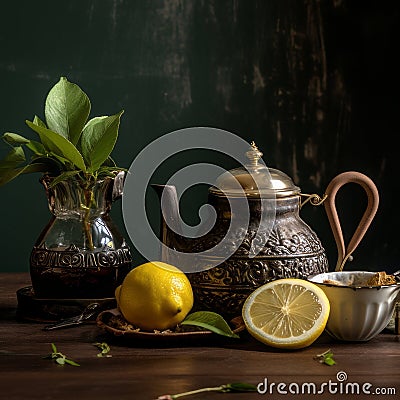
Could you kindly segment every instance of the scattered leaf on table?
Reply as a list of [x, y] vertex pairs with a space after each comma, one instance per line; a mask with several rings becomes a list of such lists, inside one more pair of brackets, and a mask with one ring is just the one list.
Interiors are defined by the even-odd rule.
[[200, 311], [189, 314], [181, 323], [181, 325], [191, 325], [201, 327], [205, 329], [209, 330], [217, 334], [229, 337], [235, 338], [239, 338], [239, 336], [233, 332], [229, 325], [223, 317], [219, 314], [214, 312], [208, 311]]

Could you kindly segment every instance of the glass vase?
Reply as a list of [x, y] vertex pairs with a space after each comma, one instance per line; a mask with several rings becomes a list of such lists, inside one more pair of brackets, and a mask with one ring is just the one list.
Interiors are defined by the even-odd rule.
[[132, 259], [130, 250], [123, 237], [109, 215], [112, 203], [122, 195], [124, 172], [120, 172], [115, 178], [108, 177], [93, 184], [73, 177], [52, 185], [53, 178], [45, 176], [40, 180], [46, 191], [48, 203], [52, 216], [50, 220], [39, 236], [32, 250], [30, 258], [30, 271], [33, 293], [38, 298], [65, 299], [77, 298], [86, 299], [98, 299], [114, 297], [115, 288], [120, 284], [132, 266]]

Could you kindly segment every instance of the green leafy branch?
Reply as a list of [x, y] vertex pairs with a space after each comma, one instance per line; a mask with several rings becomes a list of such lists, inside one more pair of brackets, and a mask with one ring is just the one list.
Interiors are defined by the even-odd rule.
[[[0, 162], [0, 187], [22, 174], [41, 172], [46, 177], [51, 177], [48, 181], [48, 187], [53, 187], [62, 181], [73, 179], [79, 184], [83, 191], [83, 200], [81, 206], [83, 217], [83, 229], [89, 248], [94, 249], [89, 220], [91, 207], [96, 207], [93, 194], [93, 188], [98, 180], [108, 177], [115, 177], [117, 173], [124, 169], [117, 166], [111, 157], [111, 153], [117, 141], [120, 122], [123, 110], [114, 115], [96, 117], [89, 119], [91, 104], [89, 98], [79, 86], [68, 81], [66, 77], [61, 77], [59, 81], [52, 87], [46, 98], [44, 111], [45, 117], [45, 123], [36, 115], [32, 121], [26, 120], [26, 124], [38, 136], [37, 140], [28, 139], [16, 133], [8, 132], [4, 133], [2, 138], [12, 148]], [[26, 149], [31, 153], [29, 160], [25, 153]]]
[[51, 343], [52, 353], [42, 358], [46, 359], [50, 359], [54, 360], [57, 364], [62, 365], [68, 364], [74, 366], [79, 366], [81, 365], [72, 360], [67, 358], [66, 357], [65, 355], [58, 351], [54, 343]]
[[97, 347], [100, 351], [97, 355], [97, 357], [112, 357], [112, 355], [108, 354], [110, 351], [111, 350], [109, 345], [107, 343], [103, 342], [99, 342], [92, 344]]
[[333, 353], [330, 348], [329, 350], [326, 351], [314, 357], [314, 359], [318, 361], [323, 364], [325, 364], [329, 366], [335, 365], [336, 363], [334, 359], [333, 358]]
[[[49, 359], [54, 360], [57, 364], [62, 365], [68, 364], [74, 366], [81, 366], [78, 363], [68, 358], [62, 353], [58, 351], [56, 345], [52, 342], [51, 345], [52, 353], [49, 354], [43, 357], [43, 359]], [[111, 350], [110, 346], [106, 343], [104, 342], [100, 343], [98, 342], [92, 344], [96, 347], [101, 351], [97, 354], [97, 357], [113, 357], [109, 354], [108, 354]]]
[[[31, 140], [16, 133], [6, 132], [2, 138], [12, 148], [9, 152], [0, 162], [0, 186], [5, 184], [22, 174], [40, 172], [56, 177], [56, 183], [73, 176], [85, 182], [94, 182], [98, 179], [107, 176], [115, 176], [116, 172], [120, 170], [110, 156], [117, 140], [121, 117], [124, 111], [123, 110], [114, 115], [95, 117], [88, 120], [91, 108], [91, 104], [88, 97], [79, 86], [68, 81], [66, 77], [61, 77], [48, 93], [45, 103], [45, 123], [36, 115], [32, 121], [26, 120], [26, 124], [37, 134], [39, 140]], [[31, 152], [31, 158], [27, 159], [24, 148]]]

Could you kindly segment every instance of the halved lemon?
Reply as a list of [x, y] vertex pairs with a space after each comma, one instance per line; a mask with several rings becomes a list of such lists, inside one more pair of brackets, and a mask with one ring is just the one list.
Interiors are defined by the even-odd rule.
[[329, 316], [330, 308], [329, 300], [323, 291], [316, 285], [306, 280], [293, 278], [275, 280], [263, 285], [250, 294], [243, 305], [242, 312], [243, 319], [250, 334], [260, 341], [273, 347], [288, 349], [297, 349], [309, 346], [319, 337], [324, 330]]

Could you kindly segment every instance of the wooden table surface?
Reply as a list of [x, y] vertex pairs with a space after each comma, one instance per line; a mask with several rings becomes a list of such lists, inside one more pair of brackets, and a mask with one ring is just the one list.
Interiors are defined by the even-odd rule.
[[[2, 273], [0, 277], [0, 378], [1, 398], [9, 400], [42, 399], [145, 399], [152, 400], [163, 394], [174, 394], [199, 388], [240, 381], [255, 384], [267, 381], [268, 385], [262, 385], [259, 389], [267, 388], [273, 394], [243, 393], [209, 393], [184, 397], [190, 399], [232, 399], [237, 400], [258, 398], [273, 399], [297, 399], [303, 398], [334, 399], [367, 398], [365, 394], [350, 394], [352, 388], [361, 390], [364, 384], [372, 384], [364, 387], [374, 393], [383, 393], [379, 397], [385, 399], [400, 399], [400, 337], [385, 331], [367, 343], [340, 343], [323, 334], [315, 343], [306, 349], [295, 351], [280, 351], [268, 347], [251, 338], [246, 332], [242, 332], [240, 340], [213, 340], [201, 343], [165, 344], [124, 341], [111, 335], [92, 323], [61, 330], [43, 331], [43, 324], [16, 320], [17, 302], [16, 291], [30, 284], [29, 274], [25, 273]], [[51, 343], [55, 343], [59, 351], [80, 364], [80, 367], [58, 365], [53, 361], [41, 358], [51, 352]], [[331, 367], [315, 361], [314, 356], [331, 348], [337, 364]], [[110, 345], [112, 357], [97, 357], [98, 350], [92, 343], [105, 342]], [[313, 385], [324, 394], [308, 395], [307, 390], [314, 391]], [[298, 389], [300, 394], [289, 394]]]

